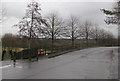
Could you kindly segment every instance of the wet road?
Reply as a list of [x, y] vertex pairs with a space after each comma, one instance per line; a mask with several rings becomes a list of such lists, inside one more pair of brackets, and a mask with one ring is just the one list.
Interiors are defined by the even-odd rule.
[[15, 68], [10, 60], [10, 62], [7, 62], [9, 61], [3, 62], [3, 66], [1, 67], [0, 68], [2, 68], [2, 78], [5, 79], [117, 79], [118, 77], [118, 48], [116, 47], [100, 47], [96, 48], [90, 48], [81, 50], [68, 53], [54, 58], [46, 59], [39, 60], [38, 62], [36, 61], [31, 63], [23, 61], [19, 61], [17, 62]]

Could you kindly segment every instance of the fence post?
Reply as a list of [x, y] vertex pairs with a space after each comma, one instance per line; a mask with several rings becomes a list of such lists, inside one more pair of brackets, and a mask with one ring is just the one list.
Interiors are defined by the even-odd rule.
[[13, 56], [13, 62], [15, 66], [16, 63], [16, 51], [14, 51]]
[[37, 52], [36, 55], [37, 53], [36, 58], [38, 62], [39, 57], [38, 56], [38, 50], [36, 48]]
[[29, 54], [28, 52], [29, 56], [29, 62], [31, 62], [31, 54], [30, 49], [28, 50]]
[[3, 50], [2, 53], [2, 60], [1, 58], [2, 62], [4, 60], [4, 56], [6, 52], [6, 50]]

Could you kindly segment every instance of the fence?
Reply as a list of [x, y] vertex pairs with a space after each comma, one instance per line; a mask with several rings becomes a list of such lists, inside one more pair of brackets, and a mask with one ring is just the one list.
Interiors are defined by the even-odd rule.
[[[34, 58], [38, 60], [39, 57], [43, 56], [48, 55], [48, 56], [54, 54], [52, 55], [57, 54], [58, 54], [65, 51], [65, 52], [68, 51], [76, 49], [82, 49], [90, 47], [93, 47], [94, 45], [90, 43], [91, 44], [85, 45], [87, 44], [80, 44], [82, 45], [78, 44], [73, 45], [75, 46], [70, 45], [56, 46], [54, 44], [52, 49], [51, 46], [42, 46], [38, 48], [34, 48], [22, 50], [23, 51], [18, 52], [14, 53], [16, 52], [12, 52], [12, 54], [7, 53], [10, 57], [11, 60], [16, 60], [25, 59], [29, 59], [30, 60]], [[43, 49], [44, 51], [44, 55], [38, 55], [38, 49]], [[1, 55], [3, 55], [2, 60], [4, 60], [4, 58], [5, 58], [3, 54]]]

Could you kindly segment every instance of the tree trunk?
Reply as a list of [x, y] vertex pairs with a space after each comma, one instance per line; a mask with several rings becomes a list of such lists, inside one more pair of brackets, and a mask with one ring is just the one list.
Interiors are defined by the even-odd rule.
[[88, 32], [86, 32], [86, 45], [88, 48]]
[[72, 38], [72, 48], [74, 48], [74, 38]]
[[54, 38], [52, 38], [52, 54], [53, 52], [54, 48], [53, 50], [54, 46]]
[[28, 49], [29, 57], [29, 61], [31, 61], [31, 55], [30, 51], [31, 45], [31, 39], [29, 39], [28, 42], [28, 47], [29, 51]]
[[55, 20], [53, 16], [52, 21], [52, 52], [53, 54], [54, 42], [54, 27], [55, 21], [54, 23]]
[[30, 34], [28, 42], [29, 55], [29, 61], [31, 61], [31, 52], [30, 54], [31, 42], [32, 33], [33, 21], [33, 13], [35, 12], [32, 11], [31, 24], [30, 30]]

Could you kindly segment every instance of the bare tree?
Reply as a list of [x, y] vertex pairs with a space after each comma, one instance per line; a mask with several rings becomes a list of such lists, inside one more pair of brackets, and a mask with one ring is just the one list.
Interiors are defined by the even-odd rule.
[[99, 39], [102, 39], [103, 40], [107, 38], [107, 33], [103, 28], [102, 30], [101, 28], [100, 33]]
[[60, 18], [58, 14], [54, 12], [51, 13], [50, 12], [46, 18], [48, 25], [46, 26], [44, 26], [38, 30], [41, 30], [39, 31], [43, 33], [42, 34], [45, 36], [43, 37], [50, 38], [52, 39], [52, 49], [53, 51], [54, 40], [59, 37], [61, 37], [62, 33], [64, 30], [64, 25], [63, 27], [64, 22], [63, 22], [62, 18]]
[[102, 42], [102, 44], [107, 45], [105, 44], [110, 44], [110, 43], [114, 37], [112, 33], [103, 29], [101, 29], [99, 35], [99, 40], [103, 41]]
[[103, 40], [104, 42], [107, 41], [108, 41], [108, 45], [110, 40], [107, 39], [111, 39], [111, 42], [114, 37], [112, 33], [106, 30], [101, 28], [97, 25], [93, 25], [95, 26], [91, 28], [91, 31], [90, 38], [95, 40], [97, 44], [99, 41], [99, 40]]
[[[41, 9], [39, 3], [35, 1], [30, 2], [27, 6], [26, 12], [25, 16], [21, 19], [22, 20], [17, 23], [18, 24], [13, 25], [19, 27], [19, 35], [23, 37], [23, 36], [27, 36], [28, 38], [28, 47], [30, 50], [31, 46], [31, 39], [39, 37], [38, 36], [39, 31], [38, 31], [42, 24], [47, 25], [45, 19], [42, 18], [41, 13]], [[29, 53], [29, 61], [31, 61], [31, 53]]]
[[95, 39], [95, 40], [97, 44], [99, 37], [100, 33], [100, 29], [101, 30], [97, 24], [96, 23], [92, 29], [91, 27], [91, 31], [90, 38]]
[[27, 7], [25, 16], [21, 19], [22, 20], [17, 23], [18, 24], [13, 25], [19, 27], [19, 35], [23, 37], [23, 36], [27, 36], [29, 41], [28, 46], [29, 50], [31, 48], [31, 44], [30, 46], [31, 42], [30, 43], [31, 39], [31, 38], [35, 38], [38, 37], [38, 33], [39, 31], [38, 30], [41, 26], [42, 24], [47, 25], [45, 19], [42, 18], [41, 14], [41, 10], [40, 6], [38, 2], [33, 1], [31, 2], [27, 5]]
[[74, 43], [75, 39], [76, 39], [81, 36], [80, 35], [79, 33], [80, 31], [79, 32], [80, 26], [79, 19], [76, 17], [72, 15], [71, 15], [67, 22], [67, 25], [64, 35], [65, 36], [70, 38], [72, 42], [72, 47], [74, 47]]
[[86, 20], [83, 24], [82, 29], [83, 34], [82, 32], [83, 39], [84, 37], [86, 40], [86, 44], [88, 47], [88, 41], [90, 37], [91, 33], [92, 22], [91, 24], [91, 22]]

